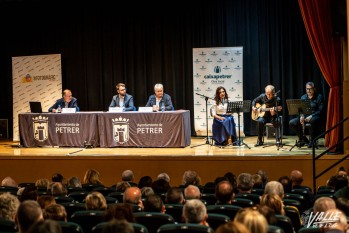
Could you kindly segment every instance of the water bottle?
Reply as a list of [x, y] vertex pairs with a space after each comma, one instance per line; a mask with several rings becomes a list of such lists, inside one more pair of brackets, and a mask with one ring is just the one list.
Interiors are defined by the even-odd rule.
[[57, 112], [60, 113], [61, 111], [61, 105], [58, 105]]
[[165, 105], [163, 103], [161, 106], [161, 111], [164, 112], [165, 110]]

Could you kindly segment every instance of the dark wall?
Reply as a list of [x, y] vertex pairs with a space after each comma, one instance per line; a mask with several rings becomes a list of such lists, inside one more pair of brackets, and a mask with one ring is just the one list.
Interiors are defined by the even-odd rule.
[[[320, 91], [326, 92], [327, 88], [314, 58], [304, 27], [297, 0], [237, 0], [227, 1], [219, 0], [206, 3], [199, 1], [176, 1], [161, 3], [129, 1], [115, 8], [110, 1], [101, 0], [91, 3], [83, 1], [9, 0], [0, 2], [0, 76], [1, 84], [0, 88], [1, 106], [0, 118], [8, 118], [12, 129], [12, 76], [11, 57], [20, 56], [60, 53], [62, 57], [63, 87], [71, 89], [78, 101], [82, 111], [97, 110], [107, 110], [112, 97], [115, 93], [115, 84], [122, 82], [126, 83], [128, 92], [134, 96], [136, 106], [144, 106], [149, 95], [153, 93], [153, 85], [158, 82], [164, 83], [165, 92], [171, 95], [176, 109], [190, 109], [193, 117], [192, 48], [209, 47], [221, 47], [244, 46], [244, 99], [252, 99], [262, 92], [267, 84], [272, 84], [281, 92], [284, 108], [284, 114], [288, 120], [285, 99], [298, 98], [305, 92], [305, 82], [314, 81]], [[255, 123], [251, 121], [250, 114], [245, 114], [246, 135], [256, 134]], [[285, 133], [289, 129], [285, 124]]]

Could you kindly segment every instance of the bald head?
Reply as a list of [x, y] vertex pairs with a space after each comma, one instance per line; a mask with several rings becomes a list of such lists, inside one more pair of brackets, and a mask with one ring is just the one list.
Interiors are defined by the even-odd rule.
[[200, 199], [201, 197], [201, 193], [198, 187], [194, 185], [189, 185], [185, 188], [184, 193], [184, 195], [186, 200], [196, 199]]
[[142, 195], [141, 190], [137, 187], [130, 187], [126, 189], [124, 193], [123, 200], [124, 203], [135, 204], [139, 206], [143, 209], [143, 205], [142, 200], [141, 201]]
[[14, 179], [10, 177], [7, 177], [3, 179], [1, 183], [1, 187], [2, 186], [17, 187], [18, 186]]
[[292, 185], [301, 185], [301, 184], [303, 181], [303, 176], [302, 172], [301, 172], [298, 170], [293, 170], [290, 175], [290, 178], [292, 182]]
[[319, 212], [324, 212], [331, 209], [335, 209], [336, 207], [335, 201], [331, 198], [329, 197], [319, 197], [314, 203], [313, 207], [313, 211], [314, 213]]

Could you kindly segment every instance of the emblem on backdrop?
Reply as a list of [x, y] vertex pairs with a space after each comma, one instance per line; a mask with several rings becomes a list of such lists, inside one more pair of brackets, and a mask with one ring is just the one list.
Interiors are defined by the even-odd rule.
[[48, 117], [44, 117], [40, 115], [40, 116], [31, 118], [33, 119], [33, 129], [35, 141], [36, 140], [40, 142], [43, 142], [48, 139]]
[[113, 127], [113, 129], [114, 141], [120, 144], [124, 144], [124, 143], [128, 142], [129, 138], [129, 119], [123, 118], [121, 116], [118, 118], [112, 119]]

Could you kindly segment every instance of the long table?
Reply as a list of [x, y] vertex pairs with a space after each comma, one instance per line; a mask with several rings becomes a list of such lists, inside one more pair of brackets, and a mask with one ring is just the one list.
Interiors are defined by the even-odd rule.
[[55, 113], [19, 113], [19, 128], [21, 145], [25, 147], [41, 147], [48, 146], [71, 147], [83, 147], [86, 145], [105, 147], [185, 147], [190, 145], [191, 126], [190, 125], [190, 114], [188, 110], [176, 110], [178, 111], [158, 112], [122, 112], [118, 113], [102, 112]]

